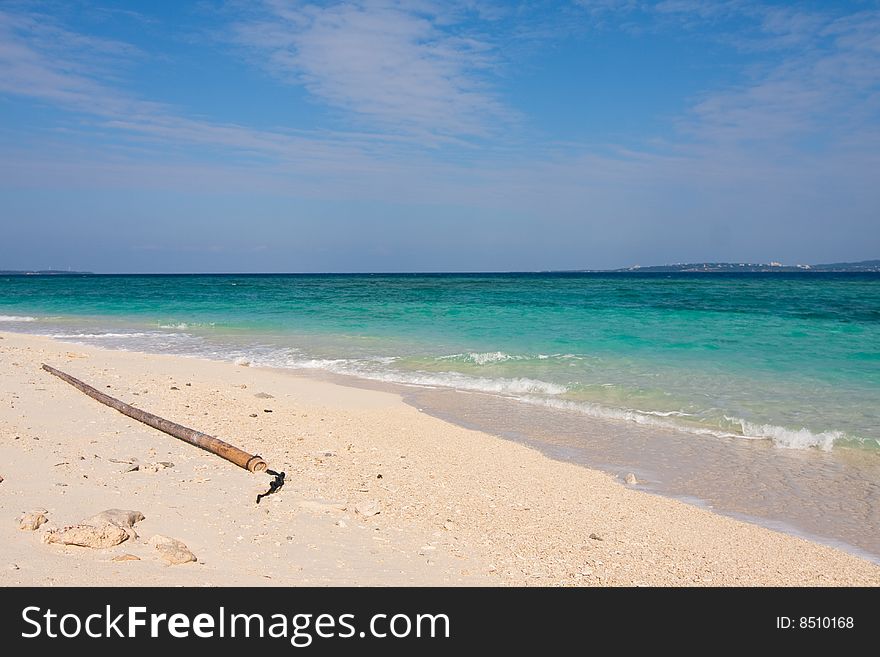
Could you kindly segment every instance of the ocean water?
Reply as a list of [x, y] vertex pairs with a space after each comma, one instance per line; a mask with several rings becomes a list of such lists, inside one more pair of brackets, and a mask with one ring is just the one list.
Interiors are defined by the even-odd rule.
[[0, 277], [0, 330], [20, 331], [108, 347], [209, 357], [404, 386], [412, 402], [446, 417], [539, 445], [554, 455], [609, 469], [634, 469], [658, 491], [700, 501], [720, 510], [764, 520], [880, 555], [880, 274], [583, 274], [579, 273], [470, 275], [256, 275]]
[[170, 276], [0, 277], [0, 327], [111, 346], [244, 359], [263, 365], [317, 369], [391, 382], [489, 392], [514, 397], [523, 403], [572, 410], [591, 416], [709, 435], [765, 440], [784, 448], [832, 449], [841, 446], [868, 449], [880, 448], [880, 275], [778, 274], [693, 275], [502, 274], [496, 275]]

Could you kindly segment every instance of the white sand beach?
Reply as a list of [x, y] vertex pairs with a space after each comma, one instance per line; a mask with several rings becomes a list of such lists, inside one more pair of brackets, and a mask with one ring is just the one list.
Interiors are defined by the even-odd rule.
[[[0, 349], [0, 586], [102, 585], [117, 586], [187, 585], [396, 585], [667, 586], [812, 585], [878, 586], [880, 566], [842, 551], [726, 517], [692, 505], [640, 491], [607, 474], [551, 459], [528, 447], [427, 416], [390, 393], [340, 386], [287, 372], [198, 359], [107, 350], [61, 343], [50, 339], [3, 332]], [[256, 506], [255, 497], [266, 490], [271, 477], [252, 473], [117, 413], [40, 369], [44, 361], [120, 399], [263, 456], [273, 469], [287, 471], [287, 485]], [[135, 534], [117, 546], [99, 549], [45, 543], [44, 536], [108, 509], [138, 510], [146, 518], [133, 526]], [[198, 561], [170, 566], [149, 540], [156, 534], [183, 541]], [[21, 514], [45, 510], [46, 523], [32, 531], [18, 528]]]

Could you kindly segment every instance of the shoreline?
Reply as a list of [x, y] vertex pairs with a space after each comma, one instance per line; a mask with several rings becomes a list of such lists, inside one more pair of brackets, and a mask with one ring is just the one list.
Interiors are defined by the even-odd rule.
[[[415, 391], [403, 395], [405, 401], [442, 420], [529, 446], [554, 459], [603, 472], [622, 482], [629, 471], [637, 474], [640, 490], [688, 503], [709, 511], [847, 551], [856, 556], [880, 564], [880, 537], [872, 530], [880, 525], [871, 483], [880, 480], [880, 461], [873, 455], [843, 447], [832, 452], [783, 449], [769, 443], [717, 438], [694, 447], [694, 435], [672, 430], [648, 429], [617, 421], [575, 417], [578, 433], [565, 435], [552, 433], [571, 427], [559, 424], [553, 429], [537, 429], [543, 419], [552, 424], [554, 413], [532, 408], [528, 429], [523, 430], [520, 416], [505, 426], [505, 410], [515, 405], [503, 398], [493, 399], [482, 393], [464, 392], [464, 396], [480, 400], [462, 408], [461, 391], [427, 392]], [[458, 397], [457, 406], [451, 410], [432, 405], [431, 400], [445, 395]], [[499, 408], [480, 416], [480, 405], [488, 399]], [[854, 501], [845, 514], [839, 513], [841, 500]]]
[[[101, 584], [111, 585], [207, 584], [593, 585], [879, 585], [880, 566], [847, 553], [624, 485], [606, 473], [554, 459], [520, 443], [445, 422], [406, 404], [399, 395], [338, 385], [279, 371], [194, 358], [101, 349], [16, 333], [0, 333], [0, 388], [4, 401], [0, 414], [0, 514], [4, 519], [1, 563], [15, 563], [17, 570], [0, 570], [0, 585]], [[266, 481], [118, 414], [38, 370], [42, 359], [92, 384], [113, 385], [108, 394], [263, 455], [273, 468], [288, 470], [288, 484], [256, 509], [252, 496], [266, 489]], [[112, 507], [138, 509], [148, 518], [136, 527], [142, 538], [105, 551], [43, 544], [39, 535]], [[184, 540], [200, 562], [168, 567], [157, 561], [145, 541], [154, 532]], [[33, 533], [18, 530], [15, 518], [29, 506], [48, 508], [49, 523]], [[156, 472], [122, 472], [123, 465], [111, 462], [134, 456], [141, 462], [166, 458], [175, 465]], [[382, 512], [369, 518], [354, 510], [362, 503], [375, 502]], [[137, 552], [140, 561], [111, 562], [119, 552]]]
[[[538, 451], [550, 459], [605, 473], [618, 482], [623, 482], [626, 474], [633, 471], [639, 479], [639, 490], [682, 502], [714, 513], [844, 551], [865, 560], [880, 564], [880, 554], [840, 537], [824, 534], [817, 528], [812, 531], [788, 519], [741, 510], [733, 506], [708, 499], [686, 490], [677, 490], [654, 478], [657, 473], [645, 477], [643, 473], [651, 471], [642, 464], [634, 465], [630, 462], [611, 465], [595, 461], [595, 450], [585, 457], [579, 447], [565, 446], [518, 431], [501, 431], [490, 422], [465, 418], [460, 409], [449, 411], [432, 406], [430, 398], [435, 394], [470, 397], [481, 400], [490, 399], [516, 405], [519, 401], [483, 392], [452, 389], [439, 391], [406, 384], [378, 381], [353, 375], [302, 369], [268, 368], [287, 374], [348, 387], [386, 392], [400, 396], [405, 404], [438, 419], [466, 429], [488, 434]], [[637, 428], [617, 421], [618, 427], [613, 427], [615, 421], [579, 418], [589, 425], [593, 432], [608, 431], [617, 436]], [[786, 451], [779, 452], [778, 447], [767, 444], [765, 449], [781, 460], [793, 455]], [[736, 450], [750, 448], [732, 439], [726, 447]], [[654, 429], [653, 434], [669, 434], [674, 432]], [[680, 437], [686, 440], [694, 437], [683, 432]], [[856, 459], [863, 459], [865, 454], [855, 453]], [[846, 450], [852, 448], [842, 447], [837, 450]], [[828, 458], [829, 453], [819, 455]], [[491, 418], [497, 420], [498, 414]]]

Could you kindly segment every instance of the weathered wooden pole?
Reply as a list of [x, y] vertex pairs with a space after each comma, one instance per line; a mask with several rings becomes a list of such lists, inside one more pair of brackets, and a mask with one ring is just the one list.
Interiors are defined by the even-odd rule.
[[130, 405], [108, 395], [69, 375], [46, 364], [42, 364], [42, 369], [60, 378], [94, 399], [132, 418], [170, 435], [215, 454], [251, 472], [267, 472], [267, 463], [259, 456], [250, 454], [217, 438], [168, 420]]

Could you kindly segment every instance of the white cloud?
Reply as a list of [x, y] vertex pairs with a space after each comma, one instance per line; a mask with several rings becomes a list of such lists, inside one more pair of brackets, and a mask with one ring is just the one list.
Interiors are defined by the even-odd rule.
[[268, 16], [235, 25], [236, 40], [251, 49], [255, 56], [273, 74], [286, 81], [302, 84], [314, 97], [349, 114], [364, 124], [386, 131], [438, 137], [469, 137], [490, 135], [499, 120], [509, 120], [513, 114], [503, 106], [487, 82], [487, 73], [497, 64], [497, 49], [485, 35], [471, 34], [461, 26], [457, 5], [370, 0], [320, 5], [275, 0], [266, 4]]
[[0, 86], [0, 92], [28, 96], [95, 113], [120, 111], [119, 97], [109, 98], [103, 85], [95, 79], [100, 76], [111, 77], [113, 67], [141, 54], [136, 48], [121, 42], [84, 35], [69, 31], [56, 24], [50, 17], [44, 15], [7, 12], [0, 10]]
[[749, 15], [754, 21], [755, 31], [737, 40], [735, 44], [752, 51], [768, 51], [766, 55], [750, 67], [746, 82], [704, 94], [679, 123], [686, 135], [706, 143], [738, 145], [754, 149], [755, 155], [767, 155], [761, 146], [778, 148], [778, 155], [789, 157], [806, 143], [806, 151], [831, 149], [855, 137], [869, 138], [876, 133], [880, 112], [880, 11], [867, 11], [841, 17], [819, 13], [808, 14], [789, 8], [749, 4]]
[[389, 151], [406, 147], [405, 142], [385, 135], [363, 133], [305, 132], [283, 129], [264, 129], [185, 116], [169, 105], [140, 98], [119, 88], [115, 83], [119, 70], [133, 57], [141, 56], [138, 50], [123, 43], [95, 38], [67, 30], [48, 16], [0, 10], [0, 94], [27, 97], [71, 112], [77, 131], [112, 131], [123, 137], [122, 146], [137, 149], [151, 145], [167, 153], [184, 145], [197, 146], [220, 152], [236, 151], [240, 155], [255, 157], [277, 165], [311, 167], [318, 172], [334, 166], [341, 171], [376, 165], [371, 153], [380, 147]]

